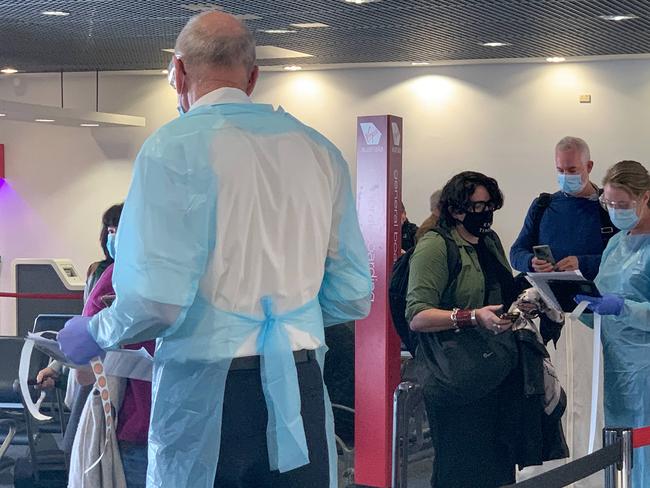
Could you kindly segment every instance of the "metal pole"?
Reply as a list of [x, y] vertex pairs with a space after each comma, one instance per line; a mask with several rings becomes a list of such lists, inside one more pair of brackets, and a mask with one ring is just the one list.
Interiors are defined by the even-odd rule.
[[633, 458], [632, 429], [622, 429], [620, 433], [620, 438], [622, 442], [622, 447], [621, 478], [621, 483], [619, 488], [632, 488], [632, 478]]
[[[604, 481], [604, 488], [617, 488], [617, 472], [616, 465], [611, 465], [606, 467], [604, 471], [605, 480]], [[618, 442], [619, 434], [618, 429], [614, 429], [605, 428], [603, 431], [603, 445], [608, 446], [614, 444]]]
[[400, 480], [399, 478], [402, 470], [400, 464], [400, 460], [402, 437], [401, 421], [403, 407], [405, 403], [404, 401], [405, 395], [408, 389], [408, 385], [405, 383], [400, 383], [394, 392], [393, 401], [393, 424], [392, 439], [391, 484], [392, 488], [400, 488]]
[[391, 484], [392, 488], [406, 488], [407, 484], [407, 471], [409, 439], [409, 398], [418, 385], [411, 382], [403, 382], [399, 384], [394, 393], [393, 400], [393, 421], [392, 444], [392, 463]]

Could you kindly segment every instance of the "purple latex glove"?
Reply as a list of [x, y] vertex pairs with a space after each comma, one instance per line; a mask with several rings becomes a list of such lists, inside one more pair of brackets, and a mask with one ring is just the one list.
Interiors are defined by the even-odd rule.
[[595, 313], [602, 315], [612, 315], [617, 316], [622, 313], [624, 305], [624, 299], [618, 295], [612, 294], [605, 294], [601, 297], [595, 297], [584, 295], [577, 295], [574, 300], [578, 303], [585, 301], [589, 302], [588, 308]]
[[88, 325], [92, 317], [86, 317], [76, 316], [68, 321], [65, 326], [58, 334], [57, 339], [61, 350], [66, 356], [70, 362], [80, 365], [85, 365], [89, 363], [91, 359], [104, 354], [104, 350], [98, 345], [88, 330]]

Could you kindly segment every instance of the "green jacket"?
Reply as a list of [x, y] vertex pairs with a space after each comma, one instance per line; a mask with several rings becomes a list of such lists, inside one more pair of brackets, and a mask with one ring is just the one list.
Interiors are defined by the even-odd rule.
[[[453, 292], [450, 296], [448, 286], [453, 285], [454, 277], [450, 277], [447, 261], [447, 246], [443, 237], [435, 232], [428, 232], [418, 242], [410, 261], [410, 265], [406, 313], [406, 317], [409, 322], [419, 313], [430, 308], [449, 309], [455, 307], [466, 309], [480, 308], [486, 305], [498, 305], [504, 302], [499, 286], [489, 291], [487, 303], [485, 303], [485, 281], [475, 248], [466, 241], [453, 228], [451, 235], [458, 246], [461, 260], [461, 271], [457, 277]], [[490, 238], [485, 238], [486, 246], [504, 268], [512, 272], [501, 243], [496, 233], [492, 232]]]

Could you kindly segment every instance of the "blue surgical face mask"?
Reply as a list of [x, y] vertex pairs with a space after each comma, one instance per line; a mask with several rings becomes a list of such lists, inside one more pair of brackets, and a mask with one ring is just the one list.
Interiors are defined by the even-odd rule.
[[614, 226], [623, 231], [628, 231], [632, 229], [636, 226], [640, 219], [636, 212], [636, 209], [633, 208], [629, 209], [617, 209], [608, 207], [608, 213], [611, 220]]
[[580, 192], [585, 186], [581, 175], [564, 174], [558, 173], [557, 175], [557, 179], [560, 190], [566, 193], [571, 194], [576, 194]]
[[180, 95], [179, 96], [178, 101], [177, 110], [180, 116], [185, 115], [183, 114], [187, 113], [184, 109], [181, 102]]
[[106, 246], [110, 257], [114, 260], [115, 258], [115, 238], [116, 234], [114, 233], [109, 233], [107, 236], [107, 241]]

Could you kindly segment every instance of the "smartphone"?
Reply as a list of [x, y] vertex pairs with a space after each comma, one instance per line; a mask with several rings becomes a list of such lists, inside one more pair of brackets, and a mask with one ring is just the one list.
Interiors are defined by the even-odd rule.
[[533, 250], [534, 254], [537, 259], [546, 261], [554, 266], [556, 263], [551, 251], [550, 246], [546, 245], [539, 245], [537, 246], [533, 246]]
[[500, 319], [507, 320], [509, 320], [514, 323], [515, 322], [519, 319], [521, 313], [515, 312], [503, 313], [500, 315]]

